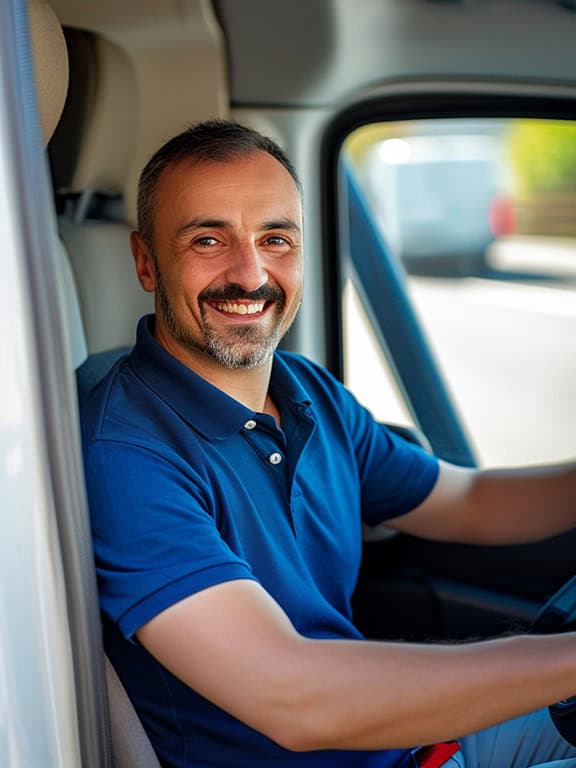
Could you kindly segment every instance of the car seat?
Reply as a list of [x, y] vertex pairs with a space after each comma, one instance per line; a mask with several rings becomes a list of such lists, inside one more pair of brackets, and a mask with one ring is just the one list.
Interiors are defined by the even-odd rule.
[[[62, 109], [67, 89], [68, 67], [65, 45], [61, 27], [51, 7], [42, 0], [29, 0], [29, 18], [41, 122], [44, 141], [49, 141]], [[115, 768], [160, 768], [159, 763], [141, 724], [110, 662], [106, 660], [105, 666], [111, 727], [113, 760]], [[74, 365], [83, 364], [87, 351], [86, 340], [74, 277], [63, 242], [56, 245], [57, 263], [60, 279], [60, 299], [68, 330], [71, 358]]]
[[129, 246], [130, 224], [126, 221], [123, 203], [123, 186], [131, 168], [136, 120], [136, 79], [129, 59], [119, 46], [83, 30], [67, 29], [65, 33], [70, 63], [70, 88], [62, 116], [49, 147], [53, 179], [59, 213], [58, 224], [75, 278], [88, 352], [87, 360], [78, 370], [79, 397], [101, 378], [117, 357], [132, 347], [138, 318], [154, 309], [152, 296], [142, 291], [136, 278]]

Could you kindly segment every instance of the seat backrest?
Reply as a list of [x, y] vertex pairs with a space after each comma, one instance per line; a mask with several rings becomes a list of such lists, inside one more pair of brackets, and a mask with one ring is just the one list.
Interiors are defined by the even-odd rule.
[[76, 369], [84, 363], [88, 355], [87, 346], [76, 283], [70, 263], [67, 250], [62, 240], [58, 239], [55, 248], [57, 263], [58, 288], [61, 295], [59, 304], [63, 312], [64, 330], [67, 337], [66, 341], [71, 354], [72, 365]]
[[[137, 280], [129, 247], [130, 225], [123, 217], [122, 194], [132, 159], [137, 108], [136, 101], [136, 80], [130, 60], [118, 46], [86, 31], [67, 29], [66, 36], [70, 60], [70, 88], [63, 115], [49, 148], [54, 183], [62, 212], [59, 218], [60, 233], [68, 251], [68, 257], [76, 282], [89, 357], [102, 352], [132, 346], [137, 322], [142, 315], [153, 311], [153, 297], [141, 290]], [[100, 201], [97, 211], [93, 201]]]
[[[138, 317], [153, 310], [153, 296], [142, 291], [136, 277], [129, 247], [129, 234], [135, 219], [135, 205], [124, 200], [134, 201], [139, 168], [163, 141], [195, 120], [221, 116], [228, 103], [223, 39], [209, 3], [196, 3], [194, 13], [177, 11], [168, 22], [176, 29], [186, 30], [176, 51], [171, 41], [164, 56], [157, 55], [160, 42], [153, 15], [124, 40], [125, 49], [113, 42], [113, 28], [108, 37], [79, 29], [65, 29], [70, 63], [70, 88], [63, 115], [49, 148], [55, 191], [63, 210], [58, 223], [74, 278], [88, 355], [85, 363], [77, 370], [80, 398], [99, 380], [116, 358], [133, 344]], [[107, 676], [115, 768], [159, 768], [159, 763], [140, 722], [113, 668], [107, 661]], [[190, 46], [190, 40], [196, 39], [196, 25], [207, 45]], [[197, 73], [192, 87], [190, 73]], [[103, 198], [105, 205], [93, 206]], [[189, 93], [190, 101], [181, 97]]]
[[[61, 27], [51, 7], [42, 0], [29, 0], [29, 16], [41, 121], [44, 140], [48, 142], [59, 119], [67, 90], [68, 66], [67, 52]], [[123, 687], [109, 661], [106, 658], [106, 676], [111, 722], [112, 748], [115, 768], [161, 768], [159, 763], [141, 724]], [[59, 240], [55, 247], [60, 305], [71, 351], [71, 359], [75, 368], [83, 363], [87, 355], [87, 347], [77, 286], [67, 250]], [[97, 335], [98, 344], [101, 337]]]
[[89, 356], [110, 350], [133, 346], [138, 318], [153, 310], [153, 296], [142, 290], [138, 282], [129, 246], [130, 226], [124, 222], [95, 220], [73, 221], [61, 216], [59, 222], [60, 233], [68, 251], [68, 256], [75, 278]]
[[[68, 88], [69, 72], [66, 43], [61, 26], [51, 6], [43, 0], [29, 0], [28, 7], [31, 39], [40, 121], [45, 145], [50, 140], [62, 113]], [[59, 241], [54, 244], [56, 263], [57, 287], [60, 295], [58, 306], [62, 313], [63, 326], [67, 335], [67, 341], [74, 367], [78, 366], [85, 360], [87, 353], [86, 343], [74, 278], [63, 244]]]
[[160, 765], [133, 707], [129, 698], [110, 661], [106, 658], [106, 674], [109, 698], [113, 759], [115, 768], [160, 768]]

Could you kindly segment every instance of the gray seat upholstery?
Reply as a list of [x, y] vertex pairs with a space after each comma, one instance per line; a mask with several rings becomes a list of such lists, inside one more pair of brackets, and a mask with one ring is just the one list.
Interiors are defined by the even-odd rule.
[[75, 278], [80, 308], [89, 356], [115, 349], [133, 346], [137, 322], [142, 315], [153, 311], [153, 297], [141, 289], [137, 279], [129, 246], [130, 227], [126, 222], [94, 220], [75, 221], [62, 216], [59, 221], [60, 232], [68, 251], [68, 256]]
[[112, 746], [113, 759], [115, 768], [160, 768], [160, 764], [155, 754], [123, 686], [110, 662], [106, 657], [106, 677], [107, 681], [111, 724]]
[[[126, 54], [112, 42], [82, 30], [66, 29], [66, 38], [70, 60], [70, 88], [62, 116], [50, 145], [50, 157], [55, 189], [62, 212], [59, 218], [59, 228], [75, 278], [89, 356], [106, 351], [132, 345], [139, 316], [153, 310], [153, 297], [141, 290], [137, 280], [130, 251], [129, 238], [132, 227], [123, 215], [123, 198], [125, 181], [133, 161], [136, 127], [136, 77], [132, 63]], [[90, 204], [96, 200], [104, 201], [102, 210], [95, 211]]]
[[[59, 223], [63, 244], [64, 259], [68, 266], [68, 313], [72, 338], [84, 339], [85, 353], [77, 352], [74, 357], [80, 401], [133, 342], [138, 316], [152, 310], [152, 298], [140, 290], [134, 271], [129, 246], [130, 225], [120, 221], [86, 221], [75, 215], [71, 218], [61, 217]], [[129, 698], [110, 661], [106, 658], [105, 663], [114, 768], [161, 768], [156, 755]], [[96, 52], [110, 59], [100, 65], [109, 73], [108, 78], [98, 78], [99, 86], [113, 88], [114, 80], [110, 71], [114, 64], [122, 66], [126, 63], [111, 45], [96, 46]], [[101, 133], [110, 127], [97, 120], [90, 128], [89, 135], [99, 151], [106, 143]], [[97, 162], [87, 160], [82, 152], [76, 158], [82, 165], [82, 182], [89, 185], [90, 169], [98, 167]], [[115, 191], [112, 170], [103, 184], [107, 190]], [[124, 72], [119, 82], [125, 90], [127, 76]], [[112, 157], [108, 168], [120, 170]], [[74, 279], [75, 295], [70, 289], [70, 274]], [[80, 39], [93, 46], [90, 38], [83, 34]], [[106, 100], [111, 95], [99, 93], [99, 98]], [[94, 147], [89, 145], [85, 151], [89, 156]]]
[[[66, 93], [68, 73], [68, 62], [61, 28], [55, 15], [50, 6], [42, 0], [30, 0], [30, 24], [43, 133], [45, 141], [49, 140], [60, 115]], [[106, 659], [105, 665], [111, 726], [113, 759], [115, 768], [161, 768], [158, 760], [130, 701], [110, 662]], [[78, 282], [69, 258], [69, 252], [61, 241], [55, 244], [56, 264], [59, 282], [59, 301], [70, 351], [69, 359], [74, 367], [85, 365], [88, 351], [86, 330], [81, 299], [78, 292]], [[93, 347], [103, 342], [101, 329], [96, 333], [93, 329], [90, 339]]]

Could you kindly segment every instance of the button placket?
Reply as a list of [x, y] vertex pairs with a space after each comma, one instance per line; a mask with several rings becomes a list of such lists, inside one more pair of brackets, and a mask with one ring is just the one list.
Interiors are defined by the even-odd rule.
[[[243, 429], [251, 435], [245, 434], [246, 439], [268, 464], [273, 466], [277, 466], [285, 462], [285, 457], [283, 453], [277, 449], [278, 440], [272, 437], [272, 433], [268, 426], [261, 430], [257, 428], [262, 425], [255, 419], [251, 418], [244, 423]], [[280, 430], [275, 430], [275, 433], [281, 434]]]
[[293, 531], [294, 531], [290, 501], [289, 463], [285, 451], [285, 441], [282, 431], [277, 428], [272, 429], [267, 420], [263, 422], [257, 418], [252, 418], [244, 422], [241, 433], [245, 441], [251, 448], [269, 468], [269, 475], [273, 478], [282, 496], [282, 501], [278, 500], [285, 512], [286, 516]]

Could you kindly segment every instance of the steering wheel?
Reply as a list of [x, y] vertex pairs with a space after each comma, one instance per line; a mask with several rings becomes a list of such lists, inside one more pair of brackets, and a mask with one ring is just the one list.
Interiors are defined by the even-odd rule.
[[[576, 630], [576, 575], [559, 589], [545, 604], [533, 623], [532, 632], [538, 634], [549, 634]], [[576, 746], [576, 695], [559, 702], [549, 707], [551, 718], [560, 735], [571, 744]]]

